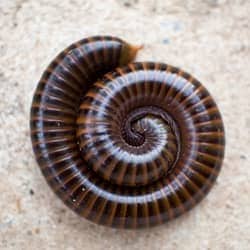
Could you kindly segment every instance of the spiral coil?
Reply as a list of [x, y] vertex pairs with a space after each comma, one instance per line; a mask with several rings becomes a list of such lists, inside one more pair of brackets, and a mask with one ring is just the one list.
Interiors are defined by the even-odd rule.
[[56, 57], [43, 74], [34, 95], [31, 111], [31, 135], [34, 152], [39, 165], [48, 183], [63, 202], [80, 215], [96, 223], [113, 227], [134, 228], [153, 226], [175, 218], [191, 208], [205, 196], [217, 178], [222, 163], [224, 152], [224, 132], [222, 119], [214, 101], [203, 85], [190, 75], [180, 69], [161, 63], [144, 62], [130, 63], [134, 58], [139, 47], [132, 46], [118, 38], [97, 36], [85, 39], [71, 45]]

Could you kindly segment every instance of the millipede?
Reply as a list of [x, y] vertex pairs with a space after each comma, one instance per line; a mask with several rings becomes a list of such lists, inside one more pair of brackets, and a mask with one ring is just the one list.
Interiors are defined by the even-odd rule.
[[94, 36], [79, 41], [66, 48], [52, 61], [43, 74], [34, 93], [31, 109], [30, 122], [32, 146], [38, 164], [48, 184], [60, 199], [70, 208], [81, 216], [97, 224], [119, 228], [129, 228], [133, 229], [149, 227], [167, 222], [181, 215], [192, 208], [204, 198], [215, 182], [221, 168], [224, 155], [225, 138], [222, 118], [215, 102], [204, 86], [191, 75], [176, 67], [164, 63], [148, 62], [134, 62], [137, 53], [142, 47], [132, 45], [116, 37], [110, 36]]

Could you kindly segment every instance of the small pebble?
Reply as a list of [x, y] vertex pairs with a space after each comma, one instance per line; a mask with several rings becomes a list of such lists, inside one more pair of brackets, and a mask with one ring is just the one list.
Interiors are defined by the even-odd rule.
[[245, 160], [246, 158], [246, 156], [244, 155], [240, 155], [240, 158]]
[[169, 44], [170, 42], [168, 38], [164, 38], [166, 39], [163, 39], [162, 43], [163, 41], [163, 44]]

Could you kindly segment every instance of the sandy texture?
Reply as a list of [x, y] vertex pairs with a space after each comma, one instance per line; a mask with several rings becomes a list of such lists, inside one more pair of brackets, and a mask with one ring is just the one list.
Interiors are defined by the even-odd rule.
[[[0, 249], [70, 249], [131, 249], [208, 249], [245, 250], [250, 249], [250, 156], [249, 152], [250, 102], [250, 82], [249, 77], [250, 61], [250, 0], [217, 0], [191, 1], [175, 0], [170, 1], [152, 0], [123, 1], [107, 0], [64, 0], [58, 1], [42, 0], [0, 0], [0, 130]], [[139, 231], [119, 231], [95, 225], [77, 216], [63, 205], [55, 196], [45, 182], [34, 159], [29, 138], [29, 112], [32, 95], [42, 72], [55, 55], [71, 43], [84, 37], [96, 34], [107, 34], [116, 35], [135, 43], [144, 43], [145, 47], [137, 59], [161, 61], [183, 68], [201, 80], [212, 94], [217, 102], [224, 119], [227, 137], [226, 155], [223, 170], [214, 188], [204, 201], [190, 212], [170, 223], [152, 229]]]

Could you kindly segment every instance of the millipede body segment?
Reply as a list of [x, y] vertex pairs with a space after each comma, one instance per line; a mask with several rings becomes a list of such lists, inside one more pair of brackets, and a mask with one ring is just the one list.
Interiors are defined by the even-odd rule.
[[62, 199], [64, 203], [81, 216], [99, 224], [122, 228], [142, 228], [160, 224], [179, 216], [199, 202], [209, 191], [216, 179], [220, 170], [224, 153], [224, 132], [222, 119], [215, 102], [203, 85], [189, 74], [175, 67], [161, 63], [145, 62], [132, 62], [139, 48], [131, 45], [118, 38], [106, 36], [97, 36], [81, 40], [68, 47], [55, 58], [45, 71], [34, 94], [31, 110], [30, 126], [33, 149], [40, 168], [48, 183], [56, 194]]

